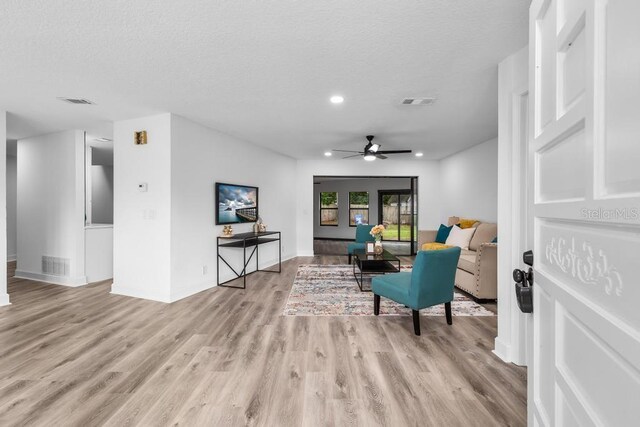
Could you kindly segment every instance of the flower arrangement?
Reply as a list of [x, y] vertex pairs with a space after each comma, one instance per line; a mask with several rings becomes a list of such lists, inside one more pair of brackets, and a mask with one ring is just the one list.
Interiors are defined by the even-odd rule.
[[385, 228], [383, 224], [380, 224], [375, 226], [371, 229], [370, 234], [374, 237], [376, 241], [381, 241]]

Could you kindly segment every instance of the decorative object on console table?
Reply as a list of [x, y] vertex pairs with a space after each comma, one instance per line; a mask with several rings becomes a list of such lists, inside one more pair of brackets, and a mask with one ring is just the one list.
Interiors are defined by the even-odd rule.
[[379, 224], [379, 225], [374, 226], [370, 232], [370, 234], [375, 238], [374, 252], [379, 255], [383, 253], [384, 250], [382, 246], [382, 237], [385, 230], [385, 226], [383, 224]]
[[231, 225], [225, 225], [223, 228], [223, 235], [220, 237], [229, 238], [233, 237], [233, 229]]

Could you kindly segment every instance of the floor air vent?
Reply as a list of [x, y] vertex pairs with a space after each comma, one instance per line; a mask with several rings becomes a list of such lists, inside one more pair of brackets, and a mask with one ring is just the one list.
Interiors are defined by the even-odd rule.
[[66, 258], [53, 257], [47, 256], [42, 256], [42, 270], [44, 274], [59, 276], [69, 276], [70, 266], [70, 260]]

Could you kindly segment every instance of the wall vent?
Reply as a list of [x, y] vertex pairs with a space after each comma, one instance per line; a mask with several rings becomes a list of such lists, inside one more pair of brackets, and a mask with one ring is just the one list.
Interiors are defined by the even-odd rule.
[[58, 99], [65, 102], [78, 105], [94, 105], [95, 103], [89, 100], [81, 98], [71, 98], [59, 97]]
[[401, 105], [432, 105], [436, 100], [436, 98], [404, 98], [401, 103]]
[[42, 272], [45, 274], [59, 276], [69, 276], [70, 272], [70, 259], [66, 258], [53, 257], [47, 256], [42, 256]]

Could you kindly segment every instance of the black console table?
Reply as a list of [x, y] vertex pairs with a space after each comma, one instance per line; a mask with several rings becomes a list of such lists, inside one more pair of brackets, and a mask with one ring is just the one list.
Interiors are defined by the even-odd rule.
[[[217, 282], [219, 286], [241, 289], [246, 289], [246, 276], [259, 271], [277, 273], [281, 273], [281, 232], [277, 231], [268, 231], [256, 233], [252, 232], [235, 234], [231, 237], [217, 237]], [[269, 243], [277, 243], [279, 256], [278, 263], [278, 270], [259, 270], [259, 253], [258, 246]], [[243, 269], [238, 273], [220, 253], [221, 248], [238, 248], [243, 250]], [[222, 260], [227, 266], [234, 273], [236, 277], [227, 281], [220, 283], [220, 260]], [[256, 263], [256, 270], [248, 273], [247, 267], [255, 253]], [[242, 276], [243, 282], [242, 286], [232, 286], [226, 284], [234, 281]], [[248, 258], [247, 257], [247, 248], [253, 248]]]

